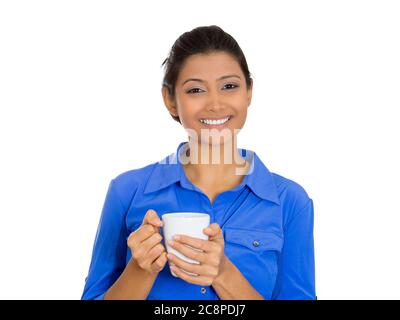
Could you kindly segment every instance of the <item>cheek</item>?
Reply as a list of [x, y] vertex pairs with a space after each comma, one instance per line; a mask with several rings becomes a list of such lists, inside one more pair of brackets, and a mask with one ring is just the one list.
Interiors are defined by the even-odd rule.
[[245, 121], [247, 117], [247, 108], [245, 108], [241, 114], [241, 117], [242, 121]]
[[198, 116], [200, 113], [202, 109], [202, 107], [193, 103], [186, 103], [188, 104], [183, 104], [178, 107], [178, 112], [181, 118], [182, 123], [187, 126], [194, 127], [192, 126], [199, 127], [201, 123], [197, 123], [198, 121]]
[[184, 127], [187, 128], [192, 128], [194, 129], [200, 127], [200, 123], [197, 123], [198, 121], [196, 117], [196, 113], [192, 111], [187, 111], [183, 110], [181, 113], [181, 121]]
[[235, 121], [242, 121], [246, 119], [247, 115], [247, 106], [245, 105], [240, 106], [242, 107], [236, 108], [235, 112], [236, 114]]
[[202, 103], [201, 99], [196, 99], [189, 97], [185, 96], [181, 96], [177, 102], [178, 108], [183, 116], [192, 116], [198, 112], [203, 108], [204, 103]]

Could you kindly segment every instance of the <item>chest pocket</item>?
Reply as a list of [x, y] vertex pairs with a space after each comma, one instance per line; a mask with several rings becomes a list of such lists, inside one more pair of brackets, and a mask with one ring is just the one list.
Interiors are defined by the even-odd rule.
[[283, 238], [279, 235], [272, 232], [234, 228], [225, 228], [224, 232], [225, 248], [225, 253], [255, 289], [266, 299], [270, 299], [274, 288], [278, 271], [278, 261], [283, 245]]

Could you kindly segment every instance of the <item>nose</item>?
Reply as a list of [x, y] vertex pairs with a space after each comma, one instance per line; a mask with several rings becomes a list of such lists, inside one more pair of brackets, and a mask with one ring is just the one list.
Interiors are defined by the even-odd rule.
[[219, 90], [210, 90], [209, 93], [206, 107], [207, 111], [213, 111], [216, 113], [221, 113], [221, 109], [222, 111], [224, 109], [223, 104], [223, 98], [218, 91]]

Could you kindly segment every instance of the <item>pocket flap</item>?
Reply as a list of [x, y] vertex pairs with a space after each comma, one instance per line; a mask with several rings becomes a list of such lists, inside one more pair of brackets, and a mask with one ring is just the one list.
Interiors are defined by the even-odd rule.
[[276, 233], [257, 230], [249, 230], [233, 228], [225, 228], [224, 232], [225, 234], [225, 241], [241, 245], [255, 251], [264, 250], [272, 250], [281, 251], [283, 244], [283, 238]]

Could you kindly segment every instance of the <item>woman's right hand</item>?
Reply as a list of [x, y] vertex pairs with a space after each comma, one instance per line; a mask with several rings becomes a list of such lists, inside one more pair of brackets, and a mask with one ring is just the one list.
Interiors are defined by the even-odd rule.
[[158, 274], [164, 267], [167, 261], [166, 252], [165, 248], [161, 243], [162, 237], [159, 231], [159, 228], [162, 224], [155, 210], [149, 209], [146, 214], [140, 227], [129, 235], [127, 242], [128, 247], [131, 249], [132, 257], [134, 261], [138, 266], [151, 274]]

